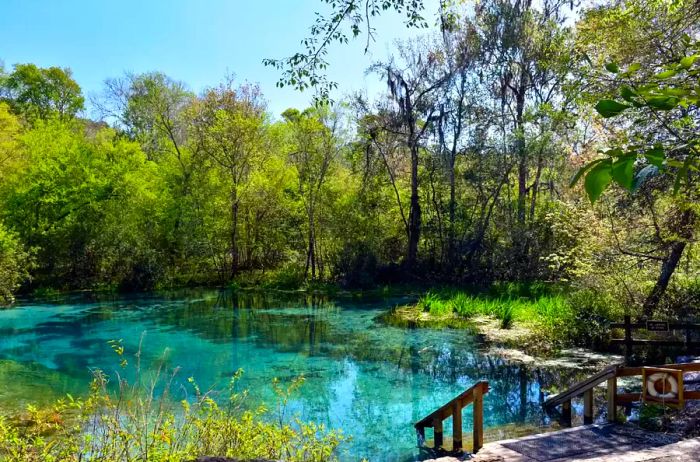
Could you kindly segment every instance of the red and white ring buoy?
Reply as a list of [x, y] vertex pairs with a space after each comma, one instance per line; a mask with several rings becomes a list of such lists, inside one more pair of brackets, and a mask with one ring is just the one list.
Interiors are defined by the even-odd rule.
[[[646, 388], [649, 396], [659, 399], [674, 399], [678, 397], [678, 381], [673, 375], [662, 372], [658, 372], [647, 377]], [[657, 391], [655, 384], [659, 381], [664, 381], [662, 389], [666, 392], [664, 393]], [[666, 381], [670, 386], [670, 391], [666, 391]]]

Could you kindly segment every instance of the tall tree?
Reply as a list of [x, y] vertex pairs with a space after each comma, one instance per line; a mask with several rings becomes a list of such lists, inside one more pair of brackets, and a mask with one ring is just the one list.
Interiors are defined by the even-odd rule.
[[216, 165], [225, 172], [230, 187], [229, 200], [230, 223], [229, 234], [230, 277], [235, 276], [240, 266], [239, 239], [239, 213], [242, 195], [246, 190], [251, 172], [262, 160], [265, 150], [266, 114], [260, 91], [256, 86], [246, 85], [235, 88], [230, 78], [217, 88], [209, 89], [196, 104], [191, 115], [192, 121], [192, 128], [199, 150], [211, 158]]
[[383, 117], [381, 129], [401, 133], [410, 161], [410, 194], [408, 218], [408, 239], [405, 263], [409, 269], [414, 267], [417, 261], [421, 230], [421, 214], [419, 169], [420, 153], [432, 126], [439, 117], [437, 93], [448, 80], [450, 75], [445, 73], [443, 68], [435, 65], [436, 56], [432, 50], [422, 47], [418, 41], [404, 43], [399, 48], [400, 61], [391, 60], [386, 63], [377, 63], [370, 69], [387, 79], [388, 93], [388, 104], [379, 110]]
[[323, 277], [323, 262], [319, 254], [319, 207], [323, 198], [324, 188], [333, 167], [338, 160], [341, 148], [339, 133], [341, 128], [339, 114], [332, 112], [326, 105], [320, 108], [308, 109], [302, 112], [292, 109], [284, 111], [283, 116], [291, 128], [291, 143], [289, 155], [289, 160], [296, 170], [298, 181], [298, 190], [304, 204], [307, 220], [307, 247], [305, 269], [305, 274], [310, 274], [312, 279], [317, 278], [317, 271], [319, 276]]
[[9, 103], [13, 111], [31, 121], [38, 119], [46, 119], [53, 116], [68, 119], [75, 117], [78, 112], [84, 109], [84, 98], [80, 87], [72, 77], [71, 69], [57, 67], [41, 68], [33, 64], [16, 64], [12, 72], [0, 79], [0, 98]]

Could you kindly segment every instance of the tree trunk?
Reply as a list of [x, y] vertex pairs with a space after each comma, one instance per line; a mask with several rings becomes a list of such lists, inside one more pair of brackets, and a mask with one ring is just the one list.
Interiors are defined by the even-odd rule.
[[450, 160], [450, 169], [449, 176], [450, 188], [449, 211], [448, 249], [448, 260], [454, 260], [455, 254], [455, 229], [456, 201], [455, 194], [456, 196], [455, 187], [455, 155], [453, 151]]
[[409, 217], [409, 235], [407, 265], [410, 269], [414, 267], [417, 259], [418, 246], [420, 237], [421, 215], [418, 186], [418, 145], [412, 142], [411, 151], [411, 191]]
[[516, 102], [515, 127], [516, 142], [515, 146], [518, 159], [518, 184], [517, 207], [517, 223], [513, 230], [514, 232], [513, 238], [516, 260], [520, 263], [515, 266], [515, 276], [519, 279], [528, 277], [530, 264], [528, 254], [528, 233], [526, 218], [526, 203], [528, 192], [527, 184], [529, 173], [528, 164], [529, 158], [525, 140], [524, 113], [526, 88], [527, 86], [527, 75], [524, 69], [521, 69], [518, 86], [515, 92]]
[[516, 145], [516, 153], [519, 159], [518, 170], [518, 187], [517, 210], [517, 216], [518, 224], [524, 229], [526, 216], [527, 181], [528, 177], [528, 155], [525, 142], [525, 135], [523, 115], [524, 114], [525, 96], [527, 77], [523, 69], [521, 73], [520, 81], [516, 95], [516, 118], [515, 123]]
[[231, 277], [233, 277], [237, 274], [239, 259], [238, 253], [237, 236], [238, 209], [239, 207], [237, 196], [237, 189], [234, 184], [231, 194], [231, 218], [230, 241], [231, 267], [230, 266]]
[[693, 235], [693, 228], [695, 220], [695, 215], [693, 211], [689, 209], [681, 213], [677, 229], [678, 235], [678, 239], [671, 244], [668, 253], [662, 262], [660, 273], [654, 287], [646, 299], [643, 306], [643, 315], [648, 318], [652, 316], [660, 301], [665, 293], [671, 278], [679, 263], [688, 241], [692, 239]]
[[316, 268], [315, 245], [314, 220], [314, 210], [312, 204], [309, 207], [309, 221], [308, 240], [307, 261], [305, 273], [308, 275], [309, 269], [311, 270], [311, 278], [313, 281], [316, 277]]

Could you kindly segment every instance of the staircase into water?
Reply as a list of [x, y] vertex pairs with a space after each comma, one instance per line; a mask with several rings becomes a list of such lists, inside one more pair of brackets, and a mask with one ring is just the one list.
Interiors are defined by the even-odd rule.
[[[474, 460], [481, 460], [485, 457], [502, 457], [494, 460], [523, 461], [576, 460], [577, 455], [585, 458], [587, 454], [600, 454], [602, 460], [614, 460], [622, 454], [644, 453], [669, 445], [683, 445], [683, 442], [660, 439], [640, 429], [632, 429], [627, 425], [616, 425], [618, 406], [630, 406], [634, 402], [656, 400], [644, 391], [654, 374], [664, 374], [664, 384], [667, 376], [674, 376], [679, 387], [676, 391], [678, 399], [655, 401], [682, 407], [686, 400], [700, 400], [700, 390], [686, 389], [684, 385], [693, 381], [685, 379], [686, 374], [700, 371], [700, 363], [678, 363], [647, 367], [628, 367], [620, 365], [612, 365], [573, 385], [564, 391], [547, 399], [543, 405], [548, 413], [555, 413], [559, 407], [560, 423], [565, 427], [572, 427], [572, 400], [583, 396], [583, 426], [524, 438], [488, 443], [486, 454], [481, 454]], [[473, 453], [477, 452], [484, 446], [483, 435], [483, 397], [489, 390], [488, 381], [480, 381], [414, 424], [419, 447], [431, 449], [436, 452], [447, 452], [443, 432], [443, 421], [452, 417], [452, 452], [461, 452], [463, 447], [462, 411], [467, 405], [473, 404]], [[595, 389], [606, 383], [607, 425], [592, 425], [595, 419], [594, 398]], [[618, 393], [618, 378], [642, 376], [642, 392], [632, 393]], [[433, 447], [427, 447], [425, 428], [433, 428]], [[695, 450], [700, 447], [700, 440], [689, 440], [688, 445]], [[631, 456], [623, 460], [635, 461], [648, 459], [636, 459]]]

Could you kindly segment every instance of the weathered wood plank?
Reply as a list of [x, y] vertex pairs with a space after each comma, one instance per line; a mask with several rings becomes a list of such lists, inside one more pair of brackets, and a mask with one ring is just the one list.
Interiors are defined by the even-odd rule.
[[452, 414], [453, 422], [453, 451], [462, 450], [462, 407], [460, 402], [457, 400], [453, 402], [453, 409]]
[[476, 452], [483, 446], [483, 403], [482, 388], [474, 389], [473, 414], [473, 451]]
[[615, 345], [631, 343], [629, 344], [634, 345], [640, 345], [663, 346], [673, 346], [686, 345], [690, 347], [700, 347], [700, 342], [694, 342], [686, 343], [685, 340], [657, 340], [635, 339], [628, 342], [626, 339], [611, 339], [610, 343]]
[[617, 377], [613, 377], [608, 379], [607, 386], [607, 420], [610, 422], [615, 422], [617, 418]]
[[594, 411], [593, 412], [594, 400], [593, 389], [588, 389], [584, 394], [584, 424], [588, 425], [593, 423]]
[[[700, 324], [694, 323], [687, 323], [689, 324], [681, 323], [669, 323], [669, 330], [687, 330], [685, 329], [694, 330], [700, 330]], [[632, 329], [641, 329], [646, 330], [647, 326], [646, 323], [631, 323], [629, 326]], [[611, 323], [609, 328], [614, 328], [623, 329], [628, 326], [625, 323]]]
[[452, 415], [452, 405], [453, 401], [458, 401], [463, 408], [473, 401], [474, 392], [478, 389], [482, 395], [487, 393], [489, 388], [487, 381], [479, 381], [471, 387], [422, 419], [415, 423], [414, 425], [417, 429], [420, 426], [427, 427], [431, 427], [435, 417], [441, 417], [443, 420]]
[[[641, 393], [622, 393], [616, 395], [616, 402], [619, 404], [627, 404], [641, 401], [642, 397]], [[685, 400], [700, 400], [700, 391], [685, 391], [684, 389], [683, 395]]]
[[559, 405], [570, 399], [578, 396], [608, 379], [614, 377], [619, 366], [617, 365], [613, 365], [604, 369], [598, 373], [582, 381], [577, 383], [565, 391], [553, 397], [546, 400], [544, 404], [548, 409]]
[[561, 421], [562, 425], [566, 427], [572, 427], [572, 410], [571, 401], [570, 399], [562, 403], [562, 408]]
[[[651, 367], [667, 368], [676, 370], [679, 369], [685, 372], [696, 372], [700, 371], [700, 363], [679, 363], [675, 364], [657, 365]], [[620, 367], [617, 372], [617, 377], [642, 376], [642, 367]]]
[[434, 448], [439, 448], [443, 446], [443, 423], [441, 418], [437, 417], [433, 420], [434, 436]]

